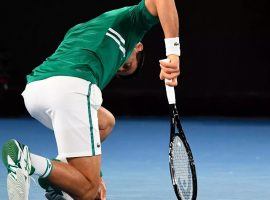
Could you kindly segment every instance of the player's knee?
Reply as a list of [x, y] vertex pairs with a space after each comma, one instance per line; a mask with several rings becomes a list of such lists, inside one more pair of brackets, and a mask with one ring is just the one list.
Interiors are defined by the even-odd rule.
[[115, 122], [115, 117], [111, 114], [113, 113], [110, 113], [108, 119], [107, 126], [111, 129], [113, 129], [115, 125], [116, 121]]
[[102, 107], [101, 107], [98, 112], [98, 118], [100, 134], [101, 141], [103, 141], [108, 137], [115, 125], [115, 118], [111, 112], [106, 109]]
[[99, 121], [99, 125], [101, 130], [106, 130], [110, 131], [114, 128], [115, 124], [115, 118], [111, 112], [103, 108], [101, 115], [100, 113]]
[[103, 123], [101, 125], [101, 129], [111, 132], [113, 128], [115, 125], [115, 119], [113, 115], [110, 111], [106, 110], [106, 114], [105, 114], [103, 119], [102, 121]]

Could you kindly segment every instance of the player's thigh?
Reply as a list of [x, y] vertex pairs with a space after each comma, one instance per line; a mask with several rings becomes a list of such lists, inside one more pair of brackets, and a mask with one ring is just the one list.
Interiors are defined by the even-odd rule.
[[58, 158], [69, 158], [93, 156], [100, 155], [101, 151], [100, 137], [98, 123], [97, 111], [101, 104], [101, 100], [98, 100], [98, 94], [96, 86], [90, 86], [88, 95], [77, 93], [65, 93], [54, 102], [54, 113], [52, 117], [54, 131], [58, 149]]
[[99, 129], [101, 130], [109, 128], [113, 128], [115, 124], [115, 118], [111, 112], [105, 108], [101, 106], [98, 110], [98, 119]]

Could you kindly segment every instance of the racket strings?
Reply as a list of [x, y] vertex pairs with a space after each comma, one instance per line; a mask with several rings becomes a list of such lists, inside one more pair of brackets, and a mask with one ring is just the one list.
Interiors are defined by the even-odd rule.
[[190, 167], [188, 154], [184, 145], [180, 137], [176, 136], [173, 141], [172, 146], [172, 157], [174, 173], [174, 179], [176, 183], [180, 196], [183, 200], [188, 200], [192, 199], [193, 190], [193, 186], [191, 169]]

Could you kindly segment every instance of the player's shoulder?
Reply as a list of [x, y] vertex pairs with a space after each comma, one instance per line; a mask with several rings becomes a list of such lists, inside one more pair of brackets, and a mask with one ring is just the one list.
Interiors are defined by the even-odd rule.
[[140, 12], [144, 12], [146, 9], [146, 1], [149, 1], [147, 0], [141, 0], [136, 3], [138, 4], [129, 5], [119, 8], [117, 8], [107, 11], [100, 15], [95, 18], [98, 18], [106, 16], [123, 16], [127, 14], [139, 14]]
[[159, 0], [146, 0], [144, 1], [144, 5], [146, 9], [146, 11], [147, 9], [149, 13], [154, 16], [157, 16], [157, 10], [156, 12], [157, 7], [156, 9], [157, 1]]

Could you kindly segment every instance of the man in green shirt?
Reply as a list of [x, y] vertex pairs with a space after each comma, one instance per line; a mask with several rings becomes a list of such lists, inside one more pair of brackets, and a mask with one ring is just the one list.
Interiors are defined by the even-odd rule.
[[[179, 65], [180, 49], [179, 36], [179, 25], [178, 16], [174, 0], [143, 0], [137, 5], [123, 8], [107, 12], [87, 22], [76, 25], [67, 32], [63, 40], [55, 52], [27, 76], [27, 85], [23, 95], [26, 107], [30, 115], [54, 131], [57, 144], [59, 161], [52, 161], [43, 157], [30, 153], [28, 147], [15, 140], [10, 140], [5, 143], [2, 153], [3, 161], [8, 170], [8, 192], [10, 200], [28, 200], [29, 182], [29, 175], [35, 174], [39, 176], [44, 188], [51, 188], [61, 196], [63, 191], [71, 197], [65, 196], [66, 200], [70, 197], [81, 200], [106, 199], [106, 192], [104, 184], [100, 177], [101, 159], [101, 144], [112, 130], [115, 120], [112, 114], [101, 106], [102, 102], [101, 91], [117, 73], [122, 76], [132, 75], [138, 68], [140, 61], [140, 55], [144, 47], [140, 42], [147, 31], [154, 25], [160, 22], [162, 26], [165, 37], [166, 55], [170, 62], [160, 61], [160, 80], [167, 79], [172, 80], [166, 85], [177, 86], [177, 78], [180, 74]], [[46, 198], [53, 198], [50, 192]]]

